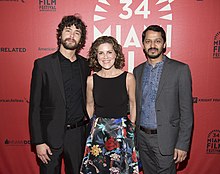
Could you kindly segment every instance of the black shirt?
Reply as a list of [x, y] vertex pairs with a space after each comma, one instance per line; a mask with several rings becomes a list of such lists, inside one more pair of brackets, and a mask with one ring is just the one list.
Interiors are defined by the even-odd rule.
[[82, 90], [80, 74], [80, 67], [78, 58], [73, 62], [66, 58], [59, 52], [59, 55], [58, 53], [60, 63], [63, 81], [65, 94], [66, 102], [66, 106], [67, 124], [72, 124], [80, 121], [84, 118], [83, 105]]
[[124, 116], [127, 116], [128, 106], [128, 97], [126, 85], [126, 80], [127, 72], [123, 72], [122, 74], [116, 77], [110, 78], [105, 78], [101, 77], [96, 74], [93, 75], [93, 82], [94, 86], [93, 87], [93, 91], [95, 106], [95, 114], [97, 117], [116, 118], [120, 118]]

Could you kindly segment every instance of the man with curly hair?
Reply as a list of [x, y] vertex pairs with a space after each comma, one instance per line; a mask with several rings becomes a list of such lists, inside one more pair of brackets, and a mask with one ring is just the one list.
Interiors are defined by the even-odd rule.
[[86, 83], [87, 76], [91, 74], [90, 73], [87, 60], [83, 57], [79, 55], [80, 50], [85, 46], [86, 38], [86, 26], [85, 24], [78, 15], [72, 15], [68, 16], [64, 16], [57, 29], [57, 38], [58, 50], [54, 53], [39, 59], [35, 60], [32, 74], [31, 85], [30, 98], [29, 119], [31, 142], [36, 148], [36, 153], [39, 160], [40, 170], [41, 174], [61, 174], [61, 164], [62, 158], [64, 158], [65, 168], [65, 172], [69, 174], [78, 174], [82, 159], [85, 146], [86, 136], [86, 129], [89, 118], [86, 109], [85, 99]]

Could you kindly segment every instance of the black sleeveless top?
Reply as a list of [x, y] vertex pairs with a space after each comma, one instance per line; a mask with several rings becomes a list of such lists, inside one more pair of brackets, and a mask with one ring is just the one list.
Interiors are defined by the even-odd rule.
[[126, 85], [126, 80], [127, 72], [123, 72], [122, 74], [116, 77], [110, 78], [105, 78], [101, 77], [96, 74], [93, 75], [93, 92], [95, 107], [95, 112], [94, 112], [97, 117], [118, 118], [120, 118], [124, 116], [127, 116], [128, 98], [127, 90]]

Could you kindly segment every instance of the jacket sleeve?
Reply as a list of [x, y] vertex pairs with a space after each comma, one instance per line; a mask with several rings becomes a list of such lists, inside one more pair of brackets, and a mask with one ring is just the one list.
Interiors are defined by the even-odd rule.
[[29, 125], [30, 133], [31, 143], [35, 144], [39, 144], [44, 143], [42, 136], [40, 120], [40, 111], [41, 111], [40, 107], [41, 103], [42, 81], [42, 73], [39, 67], [38, 60], [35, 60], [34, 65], [33, 72], [32, 70], [32, 75], [30, 91], [30, 95], [29, 114]]
[[184, 65], [180, 73], [179, 86], [179, 95], [180, 123], [180, 128], [178, 138], [176, 145], [176, 149], [180, 149], [188, 152], [191, 139], [192, 130], [193, 124], [193, 108], [192, 89], [192, 84], [191, 73], [188, 65]]

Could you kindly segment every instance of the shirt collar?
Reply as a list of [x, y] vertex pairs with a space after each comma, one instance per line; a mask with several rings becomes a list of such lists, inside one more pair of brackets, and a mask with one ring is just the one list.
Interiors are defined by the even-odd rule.
[[[155, 64], [154, 68], [160, 66], [162, 66], [164, 63], [166, 59], [166, 56], [163, 56], [162, 61]], [[146, 61], [146, 67], [149, 66], [147, 67], [152, 67], [151, 63], [150, 65], [148, 61]]]
[[[73, 63], [71, 61], [62, 54], [60, 53], [62, 52], [58, 51], [58, 55], [60, 62], [62, 62], [67, 61]], [[74, 62], [78, 61], [78, 56], [76, 54], [76, 60]]]

